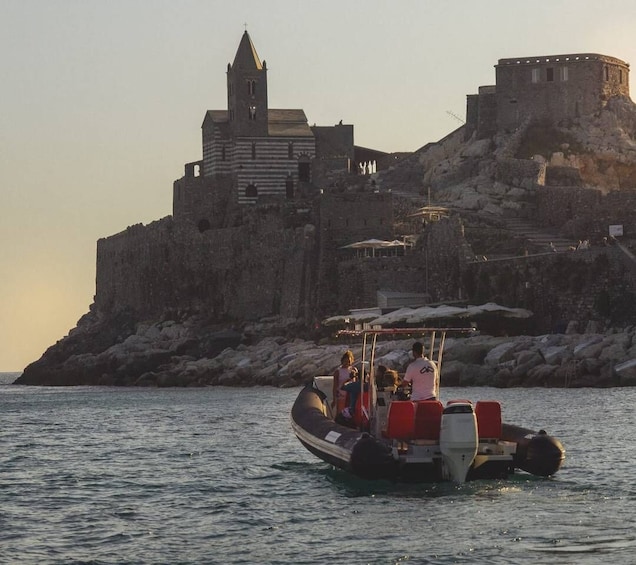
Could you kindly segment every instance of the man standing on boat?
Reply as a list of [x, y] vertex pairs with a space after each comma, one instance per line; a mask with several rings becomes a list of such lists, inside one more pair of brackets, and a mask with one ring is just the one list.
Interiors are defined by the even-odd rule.
[[407, 368], [403, 382], [411, 382], [411, 400], [415, 401], [420, 400], [436, 400], [439, 383], [439, 374], [437, 366], [423, 355], [423, 343], [416, 341], [412, 347], [412, 354], [414, 359]]

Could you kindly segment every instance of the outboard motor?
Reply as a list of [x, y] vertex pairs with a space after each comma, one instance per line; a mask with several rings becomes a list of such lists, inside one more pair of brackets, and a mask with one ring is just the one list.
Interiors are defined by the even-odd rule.
[[464, 483], [469, 469], [473, 462], [478, 450], [478, 435], [476, 418], [472, 405], [468, 402], [454, 402], [448, 404], [444, 410], [442, 415], [440, 435], [440, 448], [445, 469], [452, 481], [459, 483]]

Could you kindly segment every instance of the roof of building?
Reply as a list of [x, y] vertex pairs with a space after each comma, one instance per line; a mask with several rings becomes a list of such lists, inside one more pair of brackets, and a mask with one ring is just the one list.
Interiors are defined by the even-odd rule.
[[[313, 134], [307, 122], [306, 115], [302, 109], [268, 109], [268, 132], [270, 136], [279, 137], [313, 137]], [[229, 123], [227, 110], [208, 110], [204, 118], [204, 125], [209, 119], [218, 127]]]
[[204, 118], [204, 123], [208, 118], [217, 123], [222, 122], [228, 122], [228, 110], [207, 110], [206, 114]]
[[564, 63], [582, 63], [592, 61], [600, 61], [619, 65], [629, 67], [629, 64], [622, 60], [614, 57], [595, 53], [575, 53], [573, 54], [567, 54], [532, 56], [509, 58], [499, 59], [496, 67], [523, 65], [528, 64], [528, 65]]
[[232, 67], [234, 68], [249, 69], [262, 70], [263, 66], [247, 31], [245, 31], [242, 37], [233, 62]]
[[309, 127], [305, 113], [302, 109], [268, 109], [268, 132], [270, 136], [313, 137], [313, 133]]

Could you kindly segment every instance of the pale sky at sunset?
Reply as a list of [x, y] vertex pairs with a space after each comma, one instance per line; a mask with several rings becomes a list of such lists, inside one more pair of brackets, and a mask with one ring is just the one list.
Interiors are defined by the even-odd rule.
[[411, 151], [442, 137], [460, 125], [448, 112], [464, 117], [466, 94], [476, 93], [480, 85], [495, 84], [494, 66], [500, 58], [585, 52], [602, 53], [636, 64], [636, 3], [632, 0], [605, 2], [558, 0], [519, 2], [508, 0], [373, 0], [304, 2], [283, 0], [0, 0], [0, 371], [20, 371], [75, 326], [94, 299], [96, 241], [136, 223], [147, 223], [171, 214], [172, 182], [183, 175], [183, 164], [201, 158], [201, 125], [206, 109], [226, 109], [225, 72], [235, 53], [246, 24], [261, 60], [267, 60], [270, 108], [303, 108], [310, 124], [332, 125], [341, 120], [355, 126], [355, 144], [387, 151]]

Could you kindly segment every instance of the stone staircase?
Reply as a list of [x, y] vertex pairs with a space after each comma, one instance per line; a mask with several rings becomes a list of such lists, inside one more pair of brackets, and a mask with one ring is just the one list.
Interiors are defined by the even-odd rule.
[[550, 232], [549, 230], [537, 225], [526, 219], [522, 218], [511, 218], [505, 220], [506, 227], [510, 232], [513, 237], [526, 240], [530, 243], [547, 251], [551, 251], [550, 243], [552, 243], [557, 252], [569, 251], [571, 247], [576, 247], [578, 241], [568, 239]]

